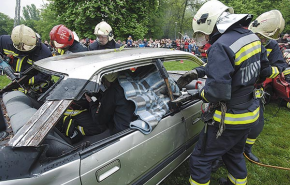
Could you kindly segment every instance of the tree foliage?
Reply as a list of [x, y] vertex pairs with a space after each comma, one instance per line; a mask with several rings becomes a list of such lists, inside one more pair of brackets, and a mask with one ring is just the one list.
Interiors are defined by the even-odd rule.
[[4, 14], [0, 12], [0, 35], [10, 35], [13, 27], [13, 19], [12, 19], [7, 15]]
[[[112, 27], [114, 32], [115, 38], [123, 40], [127, 39], [128, 35], [132, 35], [134, 40], [146, 38], [175, 38], [175, 28], [177, 37], [185, 33], [192, 37], [192, 19], [195, 13], [206, 0], [148, 0], [144, 1], [128, 0], [49, 0], [50, 3], [41, 10], [40, 17], [33, 5], [23, 8], [23, 17], [22, 21], [42, 35], [43, 40], [49, 39], [49, 33], [53, 26], [59, 24], [63, 24], [78, 34], [80, 38], [84, 38], [88, 37], [93, 39], [96, 37], [93, 33], [96, 25], [103, 20], [107, 21]], [[267, 11], [274, 9], [280, 10], [286, 22], [286, 24], [284, 32], [290, 32], [290, 20], [288, 19], [290, 12], [290, 0], [220, 0], [225, 4], [234, 8], [235, 13], [249, 13], [254, 15], [254, 18]]]
[[21, 24], [25, 24], [27, 26], [31, 28], [37, 32], [38, 32], [36, 27], [37, 23], [40, 19], [40, 10], [38, 10], [34, 4], [30, 4], [32, 5], [28, 5], [24, 7], [23, 7], [22, 11], [23, 17], [21, 17]]
[[58, 17], [57, 13], [53, 10], [53, 6], [55, 6], [51, 3], [50, 3], [46, 5], [45, 5], [42, 10], [40, 14], [40, 20], [36, 22], [36, 27], [35, 27], [38, 32], [41, 36], [43, 41], [48, 40], [49, 40], [49, 34], [52, 28], [56, 25], [61, 24], [61, 22], [56, 18]]
[[256, 18], [263, 13], [272, 10], [276, 9], [280, 11], [282, 14], [285, 20], [285, 27], [284, 32], [289, 32], [290, 30], [290, 21], [289, 17], [290, 11], [290, 1], [288, 0], [220, 0], [225, 4], [234, 8], [235, 13], [246, 13], [251, 14], [254, 16], [254, 20]]
[[95, 38], [94, 33], [94, 28], [100, 21], [104, 20], [110, 24], [113, 28], [114, 33], [115, 37], [122, 38], [127, 38], [129, 34], [136, 38], [143, 38], [148, 31], [149, 15], [157, 10], [158, 1], [156, 0], [137, 1], [133, 0], [113, 0], [109, 1], [105, 0], [78, 0], [74, 1], [66, 0], [54, 0], [51, 2], [53, 5], [53, 11], [57, 13], [57, 19], [69, 28], [75, 31], [80, 37], [84, 37]]

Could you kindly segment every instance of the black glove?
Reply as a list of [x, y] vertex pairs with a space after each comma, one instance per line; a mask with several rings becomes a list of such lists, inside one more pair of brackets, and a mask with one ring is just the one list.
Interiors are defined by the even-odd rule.
[[198, 79], [198, 72], [194, 69], [190, 71], [189, 71], [184, 74], [177, 80], [177, 84], [180, 89], [184, 87], [192, 81]]

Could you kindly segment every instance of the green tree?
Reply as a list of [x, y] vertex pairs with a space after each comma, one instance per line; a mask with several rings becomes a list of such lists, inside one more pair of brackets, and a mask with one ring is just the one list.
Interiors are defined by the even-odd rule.
[[234, 8], [235, 13], [248, 13], [253, 15], [254, 19], [263, 13], [272, 10], [276, 9], [280, 11], [282, 14], [285, 20], [285, 27], [284, 32], [289, 32], [290, 30], [290, 22], [289, 18], [290, 12], [290, 1], [288, 0], [220, 0], [225, 4]]
[[0, 12], [0, 35], [10, 35], [13, 27], [13, 22], [14, 20], [9, 17], [10, 16], [4, 14]]
[[105, 0], [93, 0], [89, 1], [85, 0], [72, 1], [66, 0], [54, 0], [50, 3], [53, 4], [53, 11], [58, 13], [57, 20], [76, 32], [80, 37], [84, 37], [95, 38], [94, 33], [94, 28], [100, 21], [104, 20], [110, 24], [113, 28], [114, 33], [115, 37], [124, 39], [128, 37], [128, 35], [132, 35], [135, 39], [139, 38], [143, 38], [148, 31], [149, 15], [156, 10], [157, 0], [136, 1], [134, 0], [113, 0], [109, 1]]
[[48, 3], [50, 4], [45, 5], [42, 10], [40, 14], [40, 18], [39, 20], [34, 23], [36, 23], [35, 27], [38, 32], [41, 36], [43, 41], [48, 40], [49, 40], [49, 34], [52, 28], [56, 25], [61, 24], [61, 22], [57, 20], [58, 15], [54, 10], [53, 8], [54, 4], [52, 3]]
[[21, 17], [21, 24], [25, 24], [27, 26], [31, 28], [35, 31], [38, 32], [38, 30], [36, 28], [36, 23], [39, 19], [40, 21], [40, 12], [36, 7], [34, 4], [30, 4], [32, 5], [28, 5], [22, 8], [24, 9], [22, 11], [23, 17]]

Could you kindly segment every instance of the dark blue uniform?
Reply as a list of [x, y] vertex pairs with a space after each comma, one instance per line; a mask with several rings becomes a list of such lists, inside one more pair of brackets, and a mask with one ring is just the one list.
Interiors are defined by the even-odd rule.
[[100, 45], [97, 40], [95, 41], [91, 44], [89, 45], [88, 50], [96, 50], [109, 49], [120, 48], [120, 45], [115, 42], [114, 40], [108, 41], [109, 42], [105, 45]]
[[73, 117], [78, 130], [81, 131], [82, 135], [93, 135], [101, 133], [105, 130], [109, 128], [112, 133], [116, 133], [120, 131], [124, 130], [128, 128], [130, 123], [134, 118], [134, 114], [135, 106], [133, 102], [126, 99], [123, 88], [120, 85], [117, 80], [112, 82], [110, 86], [103, 94], [101, 100], [97, 100], [96, 102], [91, 101], [89, 104], [90, 108], [89, 107], [90, 112], [84, 111], [77, 115]]
[[[270, 41], [265, 47], [267, 51], [267, 54], [269, 62], [271, 66], [276, 66], [281, 74], [288, 66], [284, 59], [281, 51], [277, 42], [278, 41], [272, 40], [270, 40]], [[245, 147], [245, 153], [251, 153], [251, 149], [257, 138], [262, 131], [263, 129], [264, 123], [263, 108], [261, 108], [260, 111], [260, 115], [258, 124], [253, 127], [250, 132], [247, 139]], [[270, 78], [274, 78], [278, 75], [273, 74], [273, 77], [271, 74]]]
[[222, 113], [220, 108], [216, 109], [213, 117], [214, 121], [214, 125], [208, 127], [205, 145], [205, 153], [202, 152], [204, 141], [204, 131], [201, 132], [199, 140], [192, 153], [190, 159], [191, 176], [190, 181], [191, 185], [199, 184], [197, 185], [209, 184], [210, 180], [211, 168], [212, 162], [222, 156], [225, 164], [228, 170], [228, 182], [233, 183], [246, 184], [247, 180], [247, 173], [245, 161], [243, 156], [243, 152], [246, 139], [251, 127], [255, 125], [258, 121], [260, 108], [258, 99], [254, 99], [253, 94], [254, 85], [259, 76], [266, 77], [274, 72], [278, 72], [278, 68], [271, 68], [267, 59], [265, 48], [261, 44], [260, 39], [250, 31], [239, 26], [235, 26], [230, 28], [216, 40], [208, 50], [208, 62], [206, 66], [196, 69], [201, 77], [203, 72], [207, 77], [205, 85], [200, 94], [204, 101], [213, 103], [222, 102], [226, 103], [227, 107], [224, 119], [225, 129], [220, 137], [216, 137], [222, 117]]
[[[27, 52], [23, 52], [16, 49], [13, 45], [13, 43], [11, 39], [11, 36], [7, 35], [3, 35], [1, 36], [0, 37], [0, 54], [8, 56], [6, 55], [12, 56], [9, 58], [12, 58], [9, 63], [13, 69], [17, 72], [23, 72], [30, 67], [35, 62], [42, 59], [52, 56], [51, 52], [47, 46], [40, 42], [39, 43], [32, 51]], [[45, 82], [50, 81], [50, 75], [44, 74], [40, 72], [38, 74], [33, 77], [29, 80], [29, 85], [36, 85]]]

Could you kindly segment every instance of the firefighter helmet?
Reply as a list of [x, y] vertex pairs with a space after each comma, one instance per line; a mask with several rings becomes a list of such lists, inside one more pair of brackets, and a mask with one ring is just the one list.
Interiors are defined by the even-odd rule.
[[249, 29], [253, 32], [261, 35], [269, 39], [273, 39], [276, 40], [280, 37], [279, 36], [284, 29], [285, 25], [285, 21], [280, 11], [278, 10], [272, 10], [262, 14], [255, 20], [250, 24]]
[[96, 25], [94, 32], [95, 35], [98, 36], [107, 36], [109, 41], [111, 41], [112, 40], [114, 36], [113, 33], [112, 28], [107, 22], [104, 21], [100, 22], [100, 23]]
[[74, 41], [74, 35], [72, 31], [63, 25], [59, 24], [61, 25], [58, 25], [54, 26], [50, 32], [50, 35], [51, 45], [56, 48], [65, 48], [72, 45]]
[[38, 39], [35, 32], [29, 27], [26, 26], [22, 24], [23, 25], [19, 25], [13, 28], [11, 35], [11, 40], [12, 38], [13, 45], [17, 50], [22, 51], [30, 51], [35, 48], [36, 45], [38, 41]]
[[118, 75], [118, 72], [113, 72], [115, 73], [111, 73], [104, 75], [104, 78], [109, 82], [113, 82], [117, 79]]
[[194, 34], [199, 32], [209, 35], [213, 32], [214, 27], [216, 24], [218, 19], [223, 12], [228, 11], [231, 13], [233, 13], [233, 8], [229, 7], [225, 5], [219, 1], [215, 0], [211, 0], [202, 5], [202, 7], [198, 10], [193, 19], [192, 25], [194, 33]]

